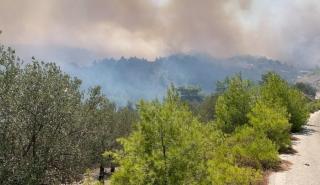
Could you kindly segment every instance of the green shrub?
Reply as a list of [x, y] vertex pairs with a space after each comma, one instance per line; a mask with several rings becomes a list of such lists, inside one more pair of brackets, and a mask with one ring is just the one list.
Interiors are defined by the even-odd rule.
[[307, 101], [303, 94], [299, 91], [295, 89], [291, 89], [291, 90], [288, 95], [288, 99], [287, 102], [288, 104], [287, 109], [291, 116], [289, 121], [292, 125], [291, 130], [294, 132], [300, 131], [303, 125], [306, 124], [307, 121], [309, 116], [309, 111], [307, 105]]
[[257, 131], [250, 127], [246, 126], [238, 128], [233, 135], [226, 140], [226, 146], [229, 146], [230, 150], [235, 157], [236, 164], [240, 166], [244, 166], [249, 167], [247, 166], [257, 169], [264, 169], [271, 168], [277, 165], [279, 161], [279, 159], [276, 145], [270, 140], [262, 133]]
[[169, 92], [163, 103], [157, 102], [146, 103], [142, 101], [139, 106], [140, 120], [136, 128], [128, 138], [120, 139], [123, 149], [113, 154], [120, 167], [111, 178], [111, 184], [116, 185], [126, 184], [130, 185], [148, 184], [152, 185], [199, 184], [215, 184], [222, 185], [227, 184], [234, 185], [261, 184], [263, 179], [262, 171], [277, 166], [279, 162], [278, 150], [290, 146], [290, 132], [291, 126], [296, 129], [301, 128], [307, 117], [307, 112], [304, 96], [296, 89], [291, 87], [277, 75], [271, 73], [265, 76], [262, 85], [253, 89], [248, 81], [242, 80], [241, 76], [237, 76], [226, 81], [224, 90], [217, 100], [215, 110], [216, 119], [213, 124], [203, 124], [189, 111], [187, 106], [180, 101], [177, 93], [174, 88], [169, 89]]
[[271, 107], [260, 101], [255, 104], [252, 109], [248, 115], [249, 120], [249, 124], [252, 125], [255, 130], [264, 134], [272, 141], [277, 145], [278, 149], [284, 149], [290, 146], [291, 145], [290, 134], [290, 125], [288, 121], [288, 115], [285, 108], [284, 107], [276, 106]]
[[174, 92], [170, 92], [168, 96], [163, 103], [156, 102], [150, 103], [146, 103], [142, 102], [139, 106], [140, 112], [140, 120], [135, 131], [129, 137], [120, 140], [124, 150], [116, 152], [116, 161], [120, 166], [119, 170], [112, 176], [111, 181], [112, 185], [120, 185], [125, 184], [129, 185], [150, 184], [164, 185], [173, 184], [207, 184], [207, 160], [211, 157], [214, 150], [223, 140], [223, 136], [218, 132], [213, 129], [211, 124], [204, 125], [196, 120], [193, 116], [191, 112], [187, 110], [186, 106], [180, 105], [178, 100]]
[[227, 138], [225, 140], [214, 152], [213, 156], [208, 162], [208, 168], [209, 182], [213, 184], [223, 185], [226, 184], [246, 185], [249, 184], [259, 184], [262, 180], [262, 172], [260, 169], [250, 166], [246, 164], [242, 164], [239, 158], [240, 154], [235, 147], [238, 147], [240, 143], [233, 138], [233, 134]]
[[261, 170], [256, 170], [252, 168], [244, 167], [240, 167], [229, 163], [216, 160], [214, 160], [209, 162], [209, 168], [208, 168], [210, 183], [216, 185], [250, 185], [261, 184], [262, 180]]
[[295, 132], [299, 131], [306, 122], [308, 118], [308, 113], [309, 113], [307, 105], [307, 101], [305, 97], [302, 92], [291, 86], [277, 74], [271, 72], [263, 75], [263, 82], [261, 88], [261, 96], [264, 102], [268, 102], [268, 104], [273, 105], [277, 105], [284, 106], [289, 114], [290, 115], [289, 122], [291, 125], [291, 131]]
[[248, 122], [246, 115], [250, 110], [250, 92], [249, 94], [250, 85], [249, 81], [241, 79], [241, 76], [235, 76], [227, 81], [228, 83], [227, 88], [222, 95], [218, 97], [215, 110], [216, 114], [216, 122], [219, 128], [221, 128], [223, 132], [229, 133], [233, 132], [237, 127], [244, 124]]

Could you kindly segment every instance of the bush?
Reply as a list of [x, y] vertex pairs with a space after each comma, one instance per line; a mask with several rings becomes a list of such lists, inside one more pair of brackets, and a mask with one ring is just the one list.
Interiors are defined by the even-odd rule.
[[[277, 166], [279, 162], [278, 150], [290, 146], [290, 133], [291, 125], [301, 127], [300, 123], [304, 122], [307, 116], [305, 108], [304, 96], [297, 90], [291, 87], [277, 75], [272, 73], [264, 77], [262, 87], [251, 88], [250, 83], [237, 76], [228, 80], [225, 86], [224, 91], [219, 97], [216, 104], [216, 120], [211, 124], [203, 124], [190, 112], [185, 104], [180, 101], [177, 93], [174, 88], [169, 89], [169, 92], [163, 103], [157, 102], [147, 103], [143, 102], [139, 105], [140, 115], [140, 120], [135, 131], [129, 137], [120, 140], [124, 149], [113, 154], [120, 167], [118, 171], [112, 176], [111, 181], [112, 185], [129, 184], [155, 184], [159, 185], [168, 184], [243, 184], [262, 184], [262, 171]], [[289, 125], [289, 119], [293, 122]]]
[[209, 170], [208, 168], [209, 178], [211, 183], [209, 184], [222, 185], [228, 184], [233, 185], [246, 185], [250, 184], [253, 185], [257, 184], [261, 184], [262, 180], [261, 170], [256, 170], [252, 168], [240, 167], [235, 165], [231, 163], [223, 162], [216, 160], [209, 162]]
[[216, 122], [219, 128], [221, 128], [223, 132], [229, 133], [233, 132], [237, 127], [247, 123], [248, 121], [246, 116], [250, 109], [250, 92], [249, 94], [250, 85], [249, 81], [243, 80], [240, 76], [236, 76], [229, 80], [228, 81], [228, 86], [222, 95], [218, 98], [215, 109], [216, 113]]
[[222, 135], [218, 132], [214, 130], [210, 124], [204, 125], [197, 121], [193, 116], [191, 112], [187, 110], [186, 106], [181, 105], [172, 89], [168, 96], [162, 104], [158, 102], [148, 103], [143, 102], [139, 105], [140, 115], [140, 120], [135, 131], [129, 137], [120, 140], [124, 150], [116, 152], [116, 161], [120, 166], [119, 170], [115, 172], [111, 179], [112, 184], [116, 185], [125, 184], [131, 185], [148, 184], [207, 184], [207, 160], [215, 149], [217, 145], [221, 142]]
[[293, 89], [292, 88], [288, 94], [287, 107], [287, 111], [291, 114], [289, 122], [292, 124], [291, 129], [291, 131], [295, 132], [300, 131], [303, 125], [306, 124], [307, 121], [309, 116], [309, 111], [307, 105], [307, 101], [303, 94], [300, 91]]
[[248, 115], [249, 120], [249, 124], [252, 125], [255, 130], [264, 134], [272, 141], [276, 144], [278, 149], [284, 149], [290, 146], [291, 145], [290, 134], [290, 125], [288, 121], [288, 115], [285, 108], [283, 107], [275, 106], [271, 107], [260, 101], [255, 104], [252, 109]]
[[236, 164], [240, 166], [244, 166], [249, 167], [247, 166], [257, 169], [265, 169], [274, 167], [278, 164], [279, 160], [277, 149], [276, 145], [270, 140], [262, 133], [257, 131], [250, 127], [246, 126], [238, 128], [233, 135], [227, 139], [226, 144], [229, 148], [232, 153], [235, 157]]
[[261, 94], [262, 100], [270, 105], [279, 105], [285, 107], [290, 116], [289, 121], [291, 125], [291, 131], [295, 132], [299, 131], [306, 122], [308, 117], [308, 113], [307, 101], [303, 93], [296, 89], [292, 87], [284, 80], [278, 75], [274, 73], [270, 72], [263, 76], [263, 81], [261, 89]]
[[249, 184], [261, 184], [263, 179], [262, 176], [262, 171], [263, 167], [270, 167], [267, 165], [270, 161], [273, 167], [278, 161], [276, 148], [275, 147], [270, 140], [269, 140], [263, 135], [259, 135], [251, 128], [246, 126], [237, 129], [228, 137], [225, 140], [214, 152], [213, 157], [209, 160], [208, 165], [208, 172], [210, 183], [219, 185], [228, 184], [246, 185]]

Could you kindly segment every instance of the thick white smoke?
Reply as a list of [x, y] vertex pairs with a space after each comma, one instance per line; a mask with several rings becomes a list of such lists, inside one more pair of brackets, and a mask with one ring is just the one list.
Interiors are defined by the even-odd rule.
[[[244, 54], [261, 55], [277, 59], [290, 63], [314, 66], [320, 63], [320, 26], [319, 22], [320, 12], [320, 2], [316, 0], [280, 0], [276, 1], [262, 0], [129, 0], [0, 0], [0, 29], [4, 31], [0, 38], [1, 42], [18, 48], [23, 55], [39, 55], [48, 60], [60, 60], [64, 62], [91, 62], [92, 58], [130, 56], [136, 56], [150, 59], [175, 53], [184, 52], [198, 52], [208, 53], [214, 56], [221, 57]], [[88, 57], [83, 57], [84, 53]]]

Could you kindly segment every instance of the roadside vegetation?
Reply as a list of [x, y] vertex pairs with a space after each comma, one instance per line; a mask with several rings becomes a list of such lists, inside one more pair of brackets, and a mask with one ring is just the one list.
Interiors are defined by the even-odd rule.
[[112, 153], [120, 169], [111, 177], [111, 184], [119, 185], [124, 184], [233, 184], [261, 184], [263, 180], [263, 171], [277, 166], [280, 160], [278, 154], [291, 146], [290, 132], [299, 131], [306, 122], [309, 114], [306, 97], [302, 93], [275, 74], [270, 72], [264, 75], [260, 84], [255, 84], [249, 81], [242, 79], [241, 75], [236, 75], [219, 84], [224, 84], [224, 88], [217, 97], [214, 107], [214, 119], [204, 122], [199, 114], [192, 114], [188, 106], [179, 97], [178, 91], [173, 87], [169, 89], [168, 94], [163, 102], [140, 102], [139, 107], [140, 120], [130, 136], [119, 140], [124, 148]]
[[[290, 132], [299, 132], [307, 121], [310, 112], [319, 108], [320, 103], [308, 98], [300, 89], [306, 89], [303, 85], [291, 85], [274, 72], [263, 75], [260, 83], [254, 83], [236, 75], [218, 83], [216, 93], [209, 95], [203, 95], [198, 87], [169, 87], [167, 94], [163, 100], [146, 101], [142, 100], [136, 105], [129, 104], [124, 107], [118, 107], [103, 94], [100, 87], [93, 87], [86, 91], [80, 90], [81, 81], [66, 74], [53, 63], [44, 63], [35, 59], [30, 63], [24, 64], [15, 54], [15, 50], [1, 46], [0, 52], [0, 183], [5, 185], [14, 184], [64, 184], [82, 180], [86, 170], [100, 168], [101, 182], [105, 177], [104, 168], [117, 166], [110, 179], [112, 185], [142, 185], [215, 184], [219, 185], [230, 184], [261, 184], [263, 180], [263, 171], [274, 168], [279, 164], [279, 153], [291, 147]], [[87, 184], [99, 183], [89, 177], [84, 180]]]

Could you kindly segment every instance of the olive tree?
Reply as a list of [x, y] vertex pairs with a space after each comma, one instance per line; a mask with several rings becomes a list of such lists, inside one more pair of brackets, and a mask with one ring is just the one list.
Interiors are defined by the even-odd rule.
[[82, 130], [79, 126], [79, 108], [81, 101], [81, 94], [79, 89], [80, 81], [65, 74], [55, 64], [39, 62], [33, 59], [31, 63], [27, 64], [22, 67], [18, 59], [14, 54], [14, 50], [10, 49], [6, 50], [2, 47], [0, 51], [0, 63], [1, 67], [0, 80], [0, 97], [1, 101], [0, 108], [1, 124], [0, 135], [1, 139], [0, 162], [0, 184], [55, 184], [69, 182], [75, 179], [81, 170], [78, 164], [81, 160], [80, 150]]

